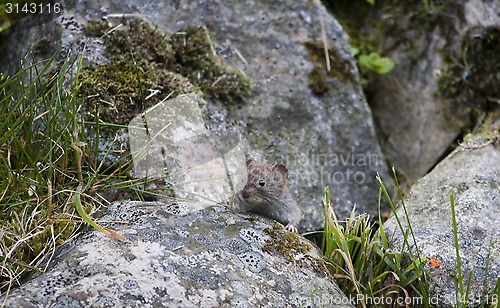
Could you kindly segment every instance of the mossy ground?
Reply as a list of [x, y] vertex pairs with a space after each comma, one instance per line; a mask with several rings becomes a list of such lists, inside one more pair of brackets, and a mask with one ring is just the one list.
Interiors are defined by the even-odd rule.
[[88, 66], [80, 77], [82, 88], [86, 92], [87, 101], [85, 107], [89, 117], [97, 113], [99, 114], [99, 119], [107, 123], [126, 125], [138, 114], [153, 106], [162, 100], [165, 97], [161, 95], [151, 95], [146, 101], [146, 98], [155, 91], [168, 94], [173, 93], [172, 97], [189, 92], [196, 92], [198, 89], [190, 85], [188, 81], [164, 69], [158, 68], [154, 69], [151, 65], [135, 63], [130, 59], [124, 58], [112, 63], [108, 63], [95, 66]]

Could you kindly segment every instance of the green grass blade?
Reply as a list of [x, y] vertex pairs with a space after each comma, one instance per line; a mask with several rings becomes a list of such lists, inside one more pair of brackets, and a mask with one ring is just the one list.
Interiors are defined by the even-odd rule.
[[452, 229], [454, 238], [454, 242], [457, 264], [457, 278], [459, 297], [460, 301], [462, 308], [466, 308], [466, 304], [464, 298], [464, 293], [462, 277], [462, 270], [460, 257], [458, 237], [458, 232], [457, 227], [455, 210], [454, 193], [452, 189], [450, 191], [450, 198], [452, 225]]
[[123, 242], [127, 242], [127, 240], [120, 235], [114, 231], [104, 227], [102, 227], [93, 221], [86, 213], [82, 206], [81, 201], [82, 185], [79, 185], [73, 197], [73, 203], [79, 214], [85, 222], [86, 222], [94, 228], [99, 231], [109, 236], [119, 240]]

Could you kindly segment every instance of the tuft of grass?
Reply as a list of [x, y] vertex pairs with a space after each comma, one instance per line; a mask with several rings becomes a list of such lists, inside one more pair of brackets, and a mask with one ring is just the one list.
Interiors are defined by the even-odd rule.
[[[396, 300], [411, 301], [410, 294], [417, 294], [422, 300], [423, 307], [430, 307], [425, 280], [427, 275], [423, 267], [427, 259], [420, 256], [418, 249], [416, 254], [412, 253], [413, 248], [407, 242], [410, 235], [414, 238], [410, 222], [405, 228], [396, 216], [400, 229], [404, 237], [403, 251], [391, 251], [389, 242], [383, 228], [383, 223], [380, 211], [381, 198], [383, 194], [392, 208], [393, 213], [397, 213], [395, 207], [381, 179], [377, 176], [380, 186], [379, 201], [379, 215], [377, 224], [370, 222], [370, 217], [366, 214], [355, 216], [355, 208], [351, 213], [350, 217], [343, 223], [339, 222], [334, 212], [327, 187], [324, 201], [325, 221], [322, 246], [323, 251], [331, 272], [344, 292], [352, 298], [356, 298], [358, 307], [377, 307], [379, 302], [382, 307], [387, 307], [387, 303], [393, 303], [396, 308]], [[394, 171], [395, 182], [402, 201], [402, 194]], [[405, 261], [404, 256], [407, 250], [410, 255], [410, 262]], [[404, 211], [408, 222], [408, 213]]]
[[[54, 254], [54, 249], [77, 234], [84, 222], [77, 213], [93, 213], [108, 203], [104, 195], [117, 191], [117, 180], [124, 178], [130, 168], [129, 163], [106, 167], [99, 163], [98, 157], [106, 157], [110, 151], [100, 151], [97, 147], [100, 128], [108, 125], [96, 118], [95, 122], [84, 122], [80, 114], [80, 108], [85, 100], [79, 94], [80, 85], [79, 76], [83, 55], [74, 60], [69, 57], [56, 62], [57, 53], [49, 59], [22, 65], [16, 74], [0, 78], [0, 172], [0, 295], [7, 294], [13, 286], [19, 285], [28, 274], [34, 271], [43, 271]], [[122, 188], [132, 188], [140, 184], [141, 180], [120, 183]]]
[[421, 267], [426, 258], [418, 258], [404, 268], [403, 261], [403, 253], [398, 251], [390, 251], [388, 242], [382, 226], [382, 219], [380, 215], [378, 224], [371, 223], [368, 214], [354, 216], [355, 208], [343, 225], [338, 220], [333, 210], [327, 188], [325, 196], [324, 208], [325, 212], [325, 222], [322, 249], [331, 272], [339, 285], [346, 295], [356, 299], [358, 307], [373, 307], [382, 298], [386, 298], [385, 302], [395, 302], [396, 298], [409, 298], [408, 288], [414, 284], [423, 274]]
[[[407, 223], [407, 227], [404, 227], [397, 213], [396, 208], [379, 175], [376, 178], [380, 187], [380, 193], [384, 195], [398, 224], [399, 230], [403, 236], [403, 240], [402, 253], [407, 251], [412, 264], [414, 263], [418, 266], [415, 268], [417, 277], [413, 276], [417, 286], [413, 284], [410, 285], [412, 289], [415, 293], [423, 298], [423, 303], [424, 307], [430, 307], [429, 300], [428, 289], [426, 281], [426, 275], [421, 275], [424, 273], [423, 266], [423, 262], [427, 259], [421, 256], [420, 252], [412, 227], [404, 200], [404, 196], [396, 174], [395, 167], [392, 168], [393, 174], [394, 182], [397, 189], [400, 202], [405, 215], [404, 217]], [[415, 246], [410, 245], [408, 238], [410, 235]], [[380, 211], [380, 197], [379, 199], [379, 213]]]
[[0, 266], [0, 290], [8, 290], [14, 285], [19, 283], [23, 275], [49, 259], [53, 253], [55, 247], [74, 235], [79, 225], [69, 221], [74, 219], [74, 209], [66, 203], [71, 194], [71, 182], [77, 177], [74, 166], [73, 154], [67, 146], [79, 131], [77, 117], [78, 106], [74, 94], [77, 90], [77, 82], [72, 83], [64, 90], [63, 83], [74, 77], [73, 62], [68, 59], [58, 64], [58, 71], [53, 69], [55, 56], [23, 67], [15, 74], [4, 78], [0, 83], [0, 111], [2, 115], [0, 126], [0, 172], [0, 231], [2, 238], [0, 245], [0, 255], [2, 259]]
[[460, 305], [462, 308], [466, 308], [466, 301], [461, 300], [468, 298], [470, 283], [473, 271], [471, 270], [468, 281], [467, 292], [466, 290], [467, 295], [464, 294], [463, 283], [462, 276], [463, 278], [459, 248], [458, 237], [458, 233], [455, 212], [455, 208], [454, 195], [453, 190], [450, 190], [450, 200], [452, 220], [452, 226], [453, 230], [455, 251], [456, 255], [457, 269], [457, 282], [458, 286], [455, 288], [456, 292], [456, 296], [455, 298], [459, 299]]
[[[455, 297], [456, 301], [454, 307], [459, 307], [466, 308], [472, 300], [470, 297], [470, 289], [474, 272], [474, 268], [471, 268], [467, 279], [467, 284], [464, 291], [463, 275], [458, 238], [458, 230], [455, 212], [455, 198], [453, 189], [450, 189], [450, 195], [449, 193], [452, 219], [452, 230], [454, 243], [457, 268], [455, 284]], [[497, 277], [497, 281], [491, 295], [486, 294], [487, 290], [487, 282], [489, 271], [489, 264], [492, 245], [492, 241], [490, 243], [486, 260], [486, 267], [483, 282], [483, 291], [479, 300], [479, 307], [498, 307], [498, 302], [500, 294], [500, 276]]]

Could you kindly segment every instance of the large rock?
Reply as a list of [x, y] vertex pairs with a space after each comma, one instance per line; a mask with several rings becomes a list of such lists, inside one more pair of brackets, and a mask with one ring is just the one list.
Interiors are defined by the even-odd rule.
[[[423, 176], [446, 154], [450, 146], [464, 130], [472, 130], [476, 123], [476, 117], [485, 111], [488, 100], [499, 95], [498, 61], [500, 34], [489, 34], [489, 26], [497, 29], [500, 25], [500, 7], [494, 1], [471, 0], [464, 1], [377, 1], [373, 8], [363, 2], [345, 18], [358, 21], [358, 28], [353, 28], [355, 40], [360, 45], [372, 42], [373, 48], [396, 63], [394, 69], [386, 75], [373, 75], [371, 79], [369, 101], [380, 135], [383, 151], [391, 165], [396, 167], [411, 184]], [[339, 1], [347, 4], [346, 12], [353, 5], [348, 1]]]
[[113, 203], [100, 223], [115, 230], [129, 242], [121, 242], [95, 230], [87, 232], [59, 250], [47, 272], [11, 292], [6, 302], [6, 307], [322, 307], [351, 307], [349, 301], [330, 277], [320, 253], [315, 247], [301, 237], [285, 231], [281, 225], [272, 226], [273, 222], [266, 219], [239, 214], [220, 206], [193, 212], [188, 204], [146, 204], [137, 202]]
[[[103, 40], [114, 34], [110, 33], [103, 37], [88, 37], [82, 29], [89, 20], [105, 18], [114, 27], [124, 20], [141, 19], [168, 36], [180, 38], [192, 27], [206, 27], [207, 36], [213, 32], [211, 51], [229, 67], [249, 77], [252, 91], [238, 107], [226, 105], [229, 100], [207, 96], [204, 121], [214, 139], [223, 141], [231, 134], [241, 137], [247, 157], [270, 163], [284, 163], [290, 171], [291, 188], [303, 210], [302, 230], [320, 229], [323, 223], [322, 199], [326, 185], [330, 186], [338, 217], [347, 217], [353, 205], [361, 212], [376, 214], [378, 186], [374, 178], [377, 172], [387, 179], [386, 165], [375, 136], [371, 113], [359, 83], [359, 77], [345, 34], [340, 26], [317, 1], [285, 1], [279, 2], [251, 1], [174, 1], [166, 3], [161, 1], [111, 1], [102, 2], [81, 1], [68, 8], [64, 15], [52, 22], [16, 35], [22, 41], [10, 40], [6, 47], [6, 62], [0, 62], [2, 69], [9, 63], [15, 63], [29, 46], [35, 46], [38, 40], [46, 38], [52, 46], [62, 45], [62, 51], [72, 50], [80, 54], [86, 42], [85, 63], [106, 63], [108, 55], [104, 52]], [[152, 88], [161, 90], [157, 95], [161, 100], [170, 94], [171, 88], [152, 84]], [[331, 69], [327, 73], [322, 34], [324, 29]], [[222, 76], [209, 84], [214, 88], [224, 83], [226, 79]], [[148, 40], [155, 44], [159, 36], [154, 36]], [[117, 107], [104, 103], [100, 108]], [[126, 28], [116, 28], [115, 34]], [[180, 66], [181, 70], [190, 68]]]
[[[498, 131], [486, 133], [486, 139], [479, 137], [471, 138], [454, 151], [431, 172], [414, 185], [405, 203], [412, 229], [422, 257], [430, 258], [434, 257], [442, 264], [438, 267], [425, 266], [433, 278], [429, 283], [431, 301], [437, 307], [455, 307], [455, 299], [457, 264], [452, 226], [450, 200], [450, 190], [453, 190], [461, 265], [463, 273], [463, 283], [465, 291], [469, 274], [473, 270], [469, 300], [466, 307], [477, 307], [479, 300], [487, 300], [480, 295], [485, 294], [489, 296], [489, 304], [494, 299], [491, 295], [500, 271], [500, 129], [497, 123]], [[395, 231], [393, 249], [401, 251], [402, 237], [394, 215], [385, 223], [384, 228], [391, 234]], [[405, 228], [408, 224], [402, 206], [396, 211]], [[411, 234], [407, 239], [412, 246], [415, 256], [415, 247]], [[486, 289], [482, 288], [486, 281]]]

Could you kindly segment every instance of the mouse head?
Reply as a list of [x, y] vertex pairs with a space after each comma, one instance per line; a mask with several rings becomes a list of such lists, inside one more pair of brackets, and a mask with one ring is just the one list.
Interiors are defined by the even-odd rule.
[[287, 182], [288, 170], [284, 165], [280, 164], [269, 166], [258, 163], [251, 159], [246, 162], [248, 173], [248, 178], [247, 183], [242, 191], [242, 196], [247, 199], [250, 198], [258, 198], [260, 197], [267, 198], [275, 196], [280, 196], [287, 187], [286, 180]]

